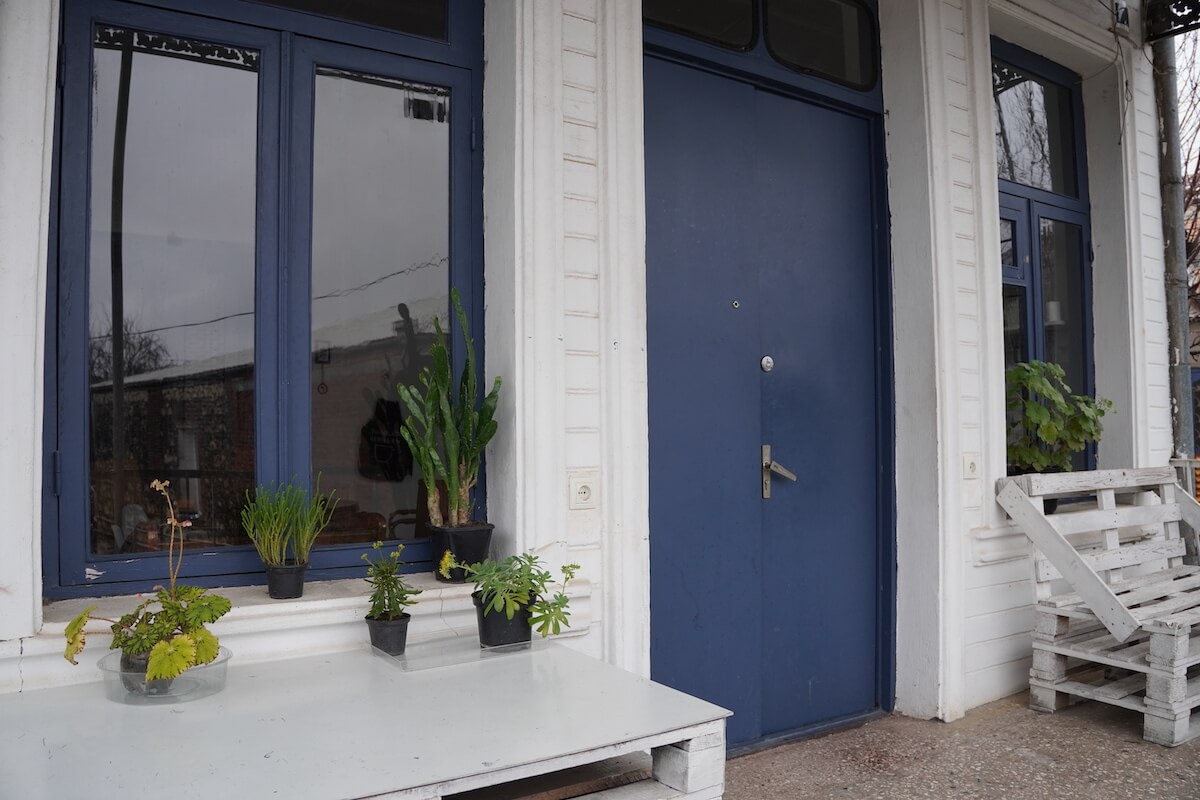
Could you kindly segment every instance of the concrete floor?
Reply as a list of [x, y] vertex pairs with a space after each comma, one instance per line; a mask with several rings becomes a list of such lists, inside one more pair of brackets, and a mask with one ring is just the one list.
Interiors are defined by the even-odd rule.
[[1025, 800], [1104, 800], [1160, 798], [1200, 800], [1200, 738], [1172, 750], [1141, 741], [1141, 714], [1097, 703], [1084, 703], [1049, 716], [1029, 711], [1025, 694], [983, 706], [952, 724], [893, 716], [875, 720], [858, 728], [781, 746], [727, 762], [726, 800], [886, 799]]

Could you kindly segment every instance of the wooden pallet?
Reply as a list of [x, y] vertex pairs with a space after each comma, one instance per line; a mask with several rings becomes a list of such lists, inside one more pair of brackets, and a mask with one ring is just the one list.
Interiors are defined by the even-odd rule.
[[[1076, 698], [1100, 701], [1143, 713], [1145, 739], [1173, 747], [1200, 734], [1200, 567], [1194, 565], [1200, 549], [1200, 505], [1176, 484], [1173, 468], [1153, 469], [1099, 471], [1006, 478], [998, 482], [998, 502], [1024, 530], [1035, 546], [1033, 562], [1037, 597], [1030, 687], [1032, 709], [1053, 713]], [[1043, 500], [1053, 497], [1070, 499], [1054, 515], [1043, 514]]]

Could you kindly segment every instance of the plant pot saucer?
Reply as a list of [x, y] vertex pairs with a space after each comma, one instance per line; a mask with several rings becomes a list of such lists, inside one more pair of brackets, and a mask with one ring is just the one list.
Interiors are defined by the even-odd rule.
[[98, 666], [103, 675], [106, 695], [110, 701], [128, 705], [166, 705], [194, 701], [214, 694], [225, 688], [227, 665], [232, 654], [229, 649], [222, 646], [216, 659], [209, 663], [191, 668], [170, 681], [154, 681], [150, 683], [162, 688], [153, 694], [136, 688], [145, 685], [145, 673], [121, 668], [121, 651], [111, 651], [99, 660]]

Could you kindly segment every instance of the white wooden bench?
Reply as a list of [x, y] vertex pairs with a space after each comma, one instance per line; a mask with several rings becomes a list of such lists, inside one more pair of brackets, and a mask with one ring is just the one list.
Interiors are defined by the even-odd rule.
[[[1018, 476], [997, 481], [997, 501], [1034, 544], [1033, 562], [1037, 599], [1030, 680], [1031, 708], [1052, 713], [1075, 698], [1088, 698], [1144, 713], [1144, 738], [1168, 746], [1177, 746], [1200, 733], [1200, 678], [1195, 667], [1200, 664], [1200, 566], [1194, 566], [1200, 518], [1200, 504], [1178, 486], [1173, 468], [1158, 468]], [[1052, 498], [1070, 499], [1050, 515], [1043, 514], [1043, 501]]]
[[725, 765], [724, 710], [557, 645], [494, 658], [411, 673], [366, 649], [291, 660], [230, 666], [227, 687], [217, 695], [178, 705], [130, 706], [106, 701], [101, 685], [89, 684], [0, 696], [0, 796], [36, 800], [82, 795], [92, 799], [156, 797], [168, 787], [173, 798], [402, 798], [428, 800], [646, 750], [653, 755], [653, 780], [599, 792], [603, 800], [711, 800], [722, 797]]

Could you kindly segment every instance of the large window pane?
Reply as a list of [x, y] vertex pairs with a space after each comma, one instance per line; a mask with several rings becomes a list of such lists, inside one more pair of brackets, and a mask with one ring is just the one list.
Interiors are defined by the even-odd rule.
[[1083, 250], [1082, 230], [1080, 226], [1058, 220], [1042, 218], [1039, 222], [1041, 257], [1042, 308], [1045, 348], [1045, 360], [1059, 364], [1064, 368], [1067, 382], [1076, 393], [1084, 393], [1089, 385], [1087, 377], [1084, 341]]
[[440, 40], [447, 39], [446, 0], [263, 0], [276, 5], [337, 18]]
[[753, 45], [755, 38], [755, 0], [643, 0], [643, 16], [645, 21], [658, 26], [674, 30], [725, 46], [737, 49], [747, 49]]
[[323, 489], [335, 489], [342, 501], [323, 543], [332, 544], [414, 536], [418, 518], [420, 473], [399, 431], [404, 415], [395, 384], [416, 384], [434, 337], [434, 319], [447, 320], [449, 276], [449, 93], [441, 88], [322, 68], [316, 77], [312, 249], [312, 468]]
[[93, 79], [89, 317], [91, 551], [97, 554], [165, 549], [162, 506], [147, 484], [154, 478], [170, 479], [182, 516], [191, 520], [186, 543], [190, 548], [243, 543], [238, 516], [245, 490], [254, 484], [254, 323], [256, 168], [258, 83], [257, 53], [222, 45], [102, 27], [96, 33]]
[[1032, 75], [997, 59], [993, 64], [993, 88], [997, 167], [999, 178], [1061, 194], [1075, 196], [1077, 192], [1071, 93], [1066, 88]]
[[1003, 324], [1005, 369], [1017, 363], [1029, 361], [1028, 347], [1029, 335], [1026, 310], [1026, 296], [1024, 287], [1005, 284], [1003, 288]]
[[785, 65], [861, 89], [872, 88], [876, 79], [876, 63], [872, 15], [866, 8], [853, 0], [766, 0], [766, 42], [771, 54]]

